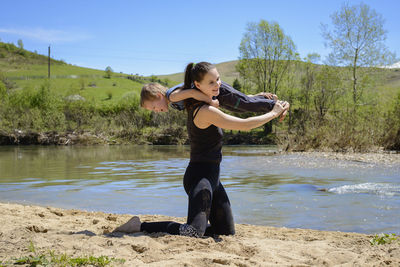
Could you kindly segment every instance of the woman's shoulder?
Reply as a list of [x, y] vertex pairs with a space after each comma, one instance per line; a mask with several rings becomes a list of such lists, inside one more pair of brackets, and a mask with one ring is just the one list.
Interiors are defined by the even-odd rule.
[[196, 100], [196, 99], [191, 98], [186, 100], [185, 101], [185, 108], [188, 112], [192, 112], [193, 111], [204, 105], [208, 105], [207, 103], [200, 101]]
[[[216, 114], [222, 112], [219, 109], [206, 103], [203, 103], [203, 105], [198, 106], [195, 111], [195, 112], [203, 115], [201, 117], [207, 118], [206, 117], [214, 116]], [[196, 111], [197, 110], [199, 111]]]

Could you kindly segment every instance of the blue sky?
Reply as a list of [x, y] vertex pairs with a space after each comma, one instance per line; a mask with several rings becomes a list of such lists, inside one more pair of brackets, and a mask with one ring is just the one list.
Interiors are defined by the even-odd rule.
[[[330, 24], [330, 15], [341, 8], [343, 1], [335, 0], [277, 0], [273, 1], [265, 0], [224, 0], [180, 1], [174, 0], [108, 1], [76, 0], [64, 1], [21, 1], [2, 1], [2, 10], [0, 20], [0, 41], [17, 43], [18, 39], [22, 39], [26, 49], [47, 55], [47, 47], [51, 44], [52, 56], [57, 59], [62, 59], [71, 64], [104, 70], [108, 65], [117, 72], [151, 75], [169, 74], [183, 71], [188, 62], [206, 61], [217, 63], [238, 59], [239, 53], [238, 48], [248, 22], [257, 22], [261, 19], [278, 22], [285, 32], [294, 42], [301, 57], [314, 52], [319, 53], [323, 58], [330, 52], [324, 46], [324, 41], [321, 36], [320, 23]], [[388, 31], [386, 45], [400, 57], [400, 0], [367, 0], [362, 2], [368, 4], [385, 18], [385, 29]], [[362, 1], [350, 0], [350, 4], [357, 4]]]

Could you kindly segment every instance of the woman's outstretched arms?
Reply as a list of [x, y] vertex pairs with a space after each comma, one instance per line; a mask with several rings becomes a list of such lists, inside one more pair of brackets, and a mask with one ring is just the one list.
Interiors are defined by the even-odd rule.
[[199, 128], [204, 129], [212, 125], [225, 129], [234, 130], [240, 130], [247, 131], [259, 127], [277, 117], [283, 112], [289, 108], [289, 102], [279, 101], [274, 105], [274, 108], [269, 112], [262, 115], [251, 117], [244, 119], [229, 115], [212, 106], [205, 105], [201, 107], [194, 121], [195, 125]]

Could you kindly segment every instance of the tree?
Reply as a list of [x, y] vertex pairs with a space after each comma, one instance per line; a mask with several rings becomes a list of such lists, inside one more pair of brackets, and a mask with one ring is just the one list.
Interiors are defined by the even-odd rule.
[[18, 41], [18, 46], [21, 50], [24, 49], [23, 41], [20, 39]]
[[111, 67], [109, 66], [107, 66], [105, 70], [105, 76], [103, 77], [110, 79], [113, 71]]
[[235, 89], [240, 91], [240, 90], [242, 87], [238, 79], [236, 77], [232, 85], [233, 89], [234, 87]]
[[333, 30], [329, 30], [327, 25], [322, 24], [322, 34], [326, 41], [326, 46], [330, 47], [332, 51], [327, 59], [336, 65], [341, 66], [347, 66], [351, 69], [352, 77], [352, 95], [355, 110], [358, 102], [362, 94], [362, 88], [359, 88], [358, 80], [360, 67], [372, 67], [381, 66], [393, 63], [395, 60], [395, 55], [388, 50], [384, 43], [386, 36], [386, 32], [383, 27], [384, 21], [381, 15], [367, 5], [362, 3], [358, 5], [351, 6], [347, 3], [344, 3], [340, 10], [331, 15]]
[[254, 23], [249, 23], [239, 48], [240, 52], [240, 58], [237, 69], [241, 76], [248, 76], [244, 78], [249, 80], [257, 86], [259, 90], [274, 92], [276, 94], [280, 83], [288, 69], [290, 63], [296, 56], [296, 48], [292, 40], [289, 36], [285, 35], [278, 23], [274, 22], [270, 23], [262, 19], [258, 24]]
[[313, 54], [308, 54], [306, 58], [304, 58], [305, 64], [305, 72], [303, 76], [301, 78], [301, 84], [302, 86], [300, 92], [300, 101], [307, 115], [309, 112], [309, 107], [311, 96], [311, 92], [312, 92], [315, 81], [315, 77], [317, 72], [317, 67], [316, 63], [320, 60], [320, 55], [316, 53], [311, 53]]
[[315, 74], [315, 82], [313, 90], [313, 97], [315, 110], [317, 111], [318, 117], [318, 121], [321, 122], [324, 120], [325, 116], [331, 108], [331, 107], [335, 105], [336, 100], [341, 92], [341, 84], [340, 73], [334, 68], [328, 66], [324, 66]]

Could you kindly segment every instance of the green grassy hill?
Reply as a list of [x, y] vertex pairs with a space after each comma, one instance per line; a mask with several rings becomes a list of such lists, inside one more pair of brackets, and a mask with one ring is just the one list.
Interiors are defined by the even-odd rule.
[[[393, 98], [398, 92], [400, 88], [400, 69], [375, 69], [370, 73], [371, 79], [375, 81], [376, 86], [372, 89], [380, 93], [382, 97], [386, 98]], [[238, 62], [239, 61], [235, 60], [216, 64], [215, 64], [221, 76], [222, 80], [230, 84], [232, 84], [235, 79], [239, 78], [239, 74], [236, 70], [235, 67]], [[167, 75], [161, 75], [157, 77], [164, 79], [169, 79], [177, 83], [183, 82], [184, 77], [184, 73], [184, 72]], [[296, 71], [296, 76], [304, 71], [305, 67], [305, 63], [300, 62], [299, 67]]]
[[[59, 60], [51, 59], [51, 79], [47, 78], [47, 57], [19, 48], [14, 45], [0, 42], [0, 144], [19, 144], [20, 140], [27, 144], [66, 144], [71, 132], [78, 134], [83, 131], [93, 133], [105, 143], [119, 142], [163, 144], [181, 144], [186, 142], [185, 118], [182, 113], [174, 110], [163, 114], [155, 114], [139, 108], [139, 94], [144, 83], [157, 82], [170, 86], [183, 81], [183, 73], [149, 77], [135, 76], [119, 73], [112, 73], [111, 77], [106, 78], [106, 71], [74, 66]], [[359, 69], [367, 73], [359, 84], [364, 86], [363, 99], [360, 103], [356, 114], [352, 112], [351, 86], [351, 78], [347, 69], [307, 65], [320, 72], [327, 71], [338, 74], [335, 79], [342, 81], [330, 98], [335, 100], [327, 116], [321, 119], [318, 114], [316, 100], [320, 101], [325, 94], [325, 88], [335, 83], [320, 77], [318, 90], [311, 92], [316, 95], [304, 95], [304, 84], [307, 62], [294, 62], [289, 78], [277, 93], [280, 97], [291, 101], [291, 115], [281, 124], [276, 126], [276, 132], [270, 136], [260, 128], [248, 133], [236, 133], [227, 134], [227, 144], [265, 144], [273, 142], [282, 143], [288, 148], [290, 143], [296, 149], [304, 150], [328, 147], [335, 150], [354, 149], [358, 151], [374, 146], [382, 146], [392, 149], [400, 149], [400, 69]], [[235, 68], [237, 60], [216, 64], [222, 80], [231, 84], [239, 76]], [[72, 95], [80, 95], [87, 101], [76, 101], [66, 97]], [[29, 134], [16, 138], [15, 134], [21, 130]], [[56, 141], [54, 133], [66, 133]], [[40, 139], [41, 133], [47, 133], [47, 139]], [[86, 143], [87, 136], [82, 134], [81, 141]], [[305, 104], [310, 108], [307, 112]], [[286, 130], [291, 127], [290, 133]]]
[[[226, 82], [230, 84], [232, 84], [235, 79], [239, 77], [239, 73], [236, 71], [235, 66], [237, 64], [237, 60], [233, 60], [235, 61], [230, 61], [217, 64], [215, 64], [221, 76], [221, 79]], [[169, 79], [173, 81], [174, 82], [179, 83], [183, 82], [184, 78], [184, 74], [182, 71], [181, 73], [177, 73], [168, 75], [159, 75], [158, 77], [162, 79]]]
[[[0, 42], [0, 72], [2, 72], [4, 76], [11, 78], [26, 76], [28, 77], [39, 76], [47, 77], [48, 73], [48, 57], [23, 49], [18, 48], [14, 44], [4, 43]], [[59, 60], [51, 59], [51, 75], [55, 77], [62, 75], [103, 75], [104, 71], [80, 67], [71, 65]]]
[[47, 80], [48, 72], [48, 57], [19, 48], [14, 45], [0, 42], [0, 78], [5, 81], [8, 85], [14, 89], [21, 89], [29, 87], [36, 89], [46, 83], [50, 83], [50, 88], [60, 95], [65, 96], [76, 94], [83, 96], [84, 98], [94, 100], [98, 106], [108, 105], [116, 103], [128, 95], [134, 94], [138, 96], [143, 83], [149, 82], [148, 78], [118, 73], [113, 73], [111, 78], [105, 78], [105, 71], [87, 68], [71, 65], [59, 60], [51, 59], [51, 79]]
[[[141, 88], [143, 83], [160, 80], [165, 81], [170, 86], [183, 82], [183, 72], [167, 75], [162, 75], [150, 78], [134, 76], [132, 80], [127, 79], [128, 74], [114, 73], [111, 79], [104, 78], [105, 72], [102, 70], [91, 69], [72, 65], [59, 60], [51, 59], [51, 80], [52, 86], [56, 90], [64, 95], [73, 94], [79, 94], [85, 97], [93, 98], [104, 104], [112, 103], [119, 100], [127, 93], [132, 91], [138, 94]], [[0, 42], [0, 75], [15, 83], [16, 87], [21, 88], [28, 86], [38, 87], [47, 80], [48, 66], [48, 57], [19, 48], [14, 45]], [[392, 98], [400, 87], [400, 69], [377, 69], [370, 75], [377, 83], [374, 90], [380, 91], [383, 98]], [[236, 60], [215, 64], [220, 74], [223, 81], [232, 84], [235, 78], [239, 78], [239, 74], [234, 67], [239, 61]], [[304, 71], [304, 68], [300, 62], [299, 68], [295, 71], [300, 73]]]

